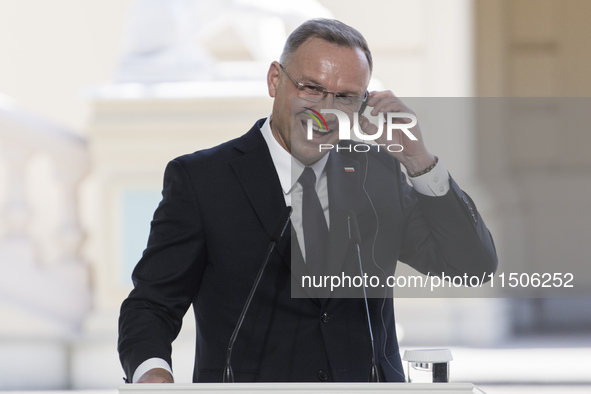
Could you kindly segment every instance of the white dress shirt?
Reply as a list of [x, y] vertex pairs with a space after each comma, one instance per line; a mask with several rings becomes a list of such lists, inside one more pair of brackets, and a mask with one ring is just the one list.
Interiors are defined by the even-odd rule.
[[[291, 156], [278, 142], [272, 134], [269, 116], [260, 130], [268, 146], [274, 165], [279, 177], [286, 205], [293, 208], [291, 219], [292, 224], [296, 233], [303, 257], [306, 258], [305, 254], [302, 219], [302, 211], [303, 187], [298, 181], [306, 166]], [[328, 205], [328, 189], [327, 178], [325, 167], [328, 160], [328, 153], [318, 161], [310, 166], [314, 171], [316, 178], [316, 184], [315, 188], [322, 207], [328, 228], [330, 229], [330, 225]]]

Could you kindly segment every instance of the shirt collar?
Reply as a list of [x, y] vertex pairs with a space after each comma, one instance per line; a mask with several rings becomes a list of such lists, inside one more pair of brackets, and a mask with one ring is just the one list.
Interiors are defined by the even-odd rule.
[[[284, 194], [290, 193], [305, 168], [305, 166], [284, 149], [274, 137], [270, 125], [271, 115], [265, 121], [261, 129], [262, 135], [266, 142], [270, 152], [272, 160], [276, 169]], [[320, 178], [325, 168], [328, 158], [328, 153], [319, 160], [310, 166], [315, 172], [317, 183]]]

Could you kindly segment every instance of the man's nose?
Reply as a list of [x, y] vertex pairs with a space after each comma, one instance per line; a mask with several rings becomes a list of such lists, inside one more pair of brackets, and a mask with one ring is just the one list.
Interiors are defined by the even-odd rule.
[[323, 97], [321, 101], [321, 108], [334, 108], [335, 102], [334, 103], [335, 97], [335, 93], [329, 92], [324, 92]]

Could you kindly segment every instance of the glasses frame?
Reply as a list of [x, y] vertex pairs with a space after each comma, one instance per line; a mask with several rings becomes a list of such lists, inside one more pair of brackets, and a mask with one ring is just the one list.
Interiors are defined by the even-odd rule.
[[[296, 86], [298, 89], [298, 91], [302, 91], [304, 89], [308, 86], [314, 86], [319, 93], [322, 88], [322, 98], [327, 98], [328, 94], [332, 94], [336, 98], [340, 98], [351, 97], [349, 96], [343, 96], [338, 93], [330, 91], [321, 86], [316, 86], [309, 84], [304, 84], [298, 81], [291, 76], [287, 71], [283, 65], [279, 63], [281, 69]], [[367, 106], [367, 101], [370, 93], [366, 90], [358, 111], [359, 114], [362, 114]]]

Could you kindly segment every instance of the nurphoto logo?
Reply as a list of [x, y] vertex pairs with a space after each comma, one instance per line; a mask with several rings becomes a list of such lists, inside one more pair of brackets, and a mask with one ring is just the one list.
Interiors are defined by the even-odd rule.
[[[417, 124], [417, 119], [414, 114], [403, 112], [388, 112], [385, 116], [383, 112], [378, 113], [377, 119], [378, 129], [374, 134], [368, 134], [363, 131], [359, 124], [359, 112], [353, 112], [353, 127], [351, 128], [350, 119], [349, 115], [343, 111], [335, 109], [320, 109], [320, 112], [308, 107], [303, 107], [310, 112], [306, 112], [311, 118], [307, 120], [307, 140], [313, 140], [314, 124], [315, 121], [322, 132], [333, 131], [328, 129], [327, 123], [322, 114], [333, 114], [338, 118], [339, 140], [347, 140], [351, 139], [351, 129], [357, 139], [364, 140], [374, 141], [382, 137], [384, 130], [384, 122], [386, 125], [386, 137], [387, 141], [392, 141], [392, 135], [394, 130], [400, 130], [411, 140], [415, 141], [418, 139], [408, 130]], [[379, 151], [381, 147], [386, 149], [390, 152], [402, 152], [403, 146], [397, 143], [387, 144], [380, 143], [375, 145]], [[353, 149], [358, 152], [368, 152], [371, 146], [367, 144], [358, 144], [353, 146]], [[335, 147], [333, 144], [319, 144], [319, 150], [329, 150]], [[395, 119], [410, 119], [410, 122], [404, 123], [395, 121]], [[337, 145], [337, 149], [342, 148]]]

